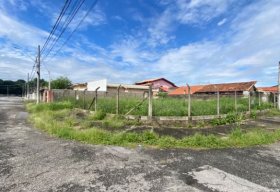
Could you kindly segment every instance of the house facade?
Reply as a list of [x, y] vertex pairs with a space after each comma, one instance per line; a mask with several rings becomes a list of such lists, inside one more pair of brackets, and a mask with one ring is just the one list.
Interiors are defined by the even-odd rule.
[[87, 89], [87, 83], [75, 83], [77, 84], [73, 84], [70, 88], [77, 91], [83, 91]]
[[137, 85], [152, 86], [153, 95], [157, 95], [160, 92], [165, 92], [167, 93], [171, 91], [172, 90], [176, 89], [178, 87], [175, 84], [168, 80], [164, 78], [157, 78], [153, 79], [149, 79], [137, 82], [134, 84]]
[[[120, 91], [120, 94], [125, 95], [132, 95], [142, 97], [142, 96], [146, 97], [148, 93], [149, 87], [147, 86], [142, 85], [124, 84], [116, 84], [108, 83], [107, 86], [107, 91], [103, 93], [104, 95], [111, 96], [115, 96], [115, 95], [117, 92], [118, 87]], [[72, 89], [78, 91], [83, 91], [88, 90], [88, 83], [78, 83], [71, 86]]]
[[272, 101], [276, 102], [278, 90], [278, 86], [272, 86], [270, 87], [259, 87], [258, 86], [257, 91], [261, 93], [261, 97], [262, 101], [266, 102], [271, 101]]

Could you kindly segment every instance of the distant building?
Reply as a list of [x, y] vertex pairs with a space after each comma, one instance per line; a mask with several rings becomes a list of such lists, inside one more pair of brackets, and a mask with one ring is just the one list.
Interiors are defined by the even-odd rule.
[[278, 86], [276, 85], [277, 86], [265, 87], [259, 87], [256, 89], [260, 92], [273, 93], [277, 93], [278, 91]]
[[75, 83], [77, 84], [72, 84], [74, 85], [70, 86], [70, 90], [71, 89], [79, 91], [83, 91], [87, 89], [87, 83]]
[[262, 101], [266, 102], [269, 101], [273, 101], [277, 99], [276, 95], [278, 92], [278, 86], [276, 85], [277, 86], [265, 87], [259, 87], [258, 86], [257, 91], [261, 93], [261, 95]]
[[152, 87], [153, 95], [157, 95], [160, 92], [169, 92], [178, 87], [175, 84], [168, 80], [164, 78], [156, 78], [154, 79], [149, 79], [141, 81], [135, 83], [135, 85], [142, 85], [147, 86], [151, 85]]
[[221, 95], [232, 95], [236, 93], [238, 95], [242, 95], [246, 96], [250, 93], [248, 92], [252, 92], [256, 91], [256, 86], [255, 88], [256, 81], [251, 81], [249, 82], [241, 82], [229, 83], [215, 84], [211, 84], [203, 86], [203, 87], [195, 92], [195, 94], [215, 94], [218, 90]]
[[[234, 95], [234, 94], [247, 96], [250, 93], [248, 92], [252, 92], [256, 91], [256, 86], [255, 88], [256, 81], [249, 81], [251, 82], [246, 82], [228, 83], [216, 84], [200, 85], [190, 86], [191, 90], [191, 94], [201, 95], [205, 94], [208, 95], [215, 94], [219, 91], [220, 95]], [[172, 96], [176, 96], [188, 94], [188, 90], [186, 86], [182, 86], [169, 93], [168, 95]]]
[[[116, 84], [108, 83], [107, 86], [107, 91], [104, 91], [111, 94], [115, 94], [117, 92], [117, 88], [120, 86], [121, 86], [120, 89], [122, 93], [127, 94], [143, 95], [147, 95], [149, 87], [147, 86], [140, 85], [126, 84]], [[80, 91], [88, 90], [88, 83], [78, 83], [71, 86], [71, 89], [75, 90]]]

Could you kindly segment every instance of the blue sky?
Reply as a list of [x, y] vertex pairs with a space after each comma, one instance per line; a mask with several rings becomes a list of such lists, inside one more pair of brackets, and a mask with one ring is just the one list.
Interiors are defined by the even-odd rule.
[[[110, 83], [133, 83], [140, 80], [158, 77], [164, 77], [178, 85], [191, 84], [217, 83], [256, 80], [259, 86], [277, 84], [277, 77], [278, 63], [280, 59], [280, 5], [279, 0], [126, 0], [99, 0], [95, 7], [69, 41], [56, 56], [43, 59], [42, 77], [48, 79], [46, 68], [50, 71], [53, 79], [59, 76], [67, 76], [75, 83], [107, 78]], [[43, 45], [65, 1], [23, 0], [0, 0], [0, 79], [26, 79], [27, 73], [31, 72], [33, 64], [30, 58], [35, 58], [37, 45]], [[84, 6], [59, 42], [61, 45], [83, 16], [92, 1], [86, 0]]]

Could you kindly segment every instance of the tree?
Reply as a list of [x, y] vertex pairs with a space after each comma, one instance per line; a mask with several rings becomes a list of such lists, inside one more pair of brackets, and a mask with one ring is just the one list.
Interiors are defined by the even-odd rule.
[[22, 95], [23, 91], [24, 93], [25, 80], [20, 79], [16, 81], [8, 80], [4, 80], [0, 79], [0, 94], [7, 95], [7, 94], [12, 95]]
[[[29, 87], [31, 91], [31, 92], [36, 90], [37, 84], [37, 78], [35, 78], [29, 81]], [[41, 88], [46, 87], [48, 86], [48, 82], [43, 79], [40, 79], [40, 86]]]
[[63, 76], [59, 77], [51, 82], [51, 88], [54, 89], [65, 89], [69, 88], [72, 84], [72, 82], [66, 77], [61, 77]]

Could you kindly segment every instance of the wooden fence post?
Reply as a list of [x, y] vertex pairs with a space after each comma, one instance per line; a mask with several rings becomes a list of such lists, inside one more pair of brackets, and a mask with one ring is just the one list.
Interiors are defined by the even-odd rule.
[[237, 113], [237, 92], [235, 90], [235, 110]]
[[150, 84], [149, 88], [148, 101], [148, 115], [149, 119], [152, 119], [152, 111], [153, 113], [152, 100], [153, 94], [152, 90], [152, 86]]
[[218, 90], [217, 92], [217, 114], [219, 117], [220, 113], [220, 94]]
[[189, 84], [187, 84], [188, 90], [188, 121], [190, 124], [191, 118], [191, 90]]
[[116, 114], [119, 114], [119, 90], [121, 86], [120, 84], [117, 88], [116, 102]]

